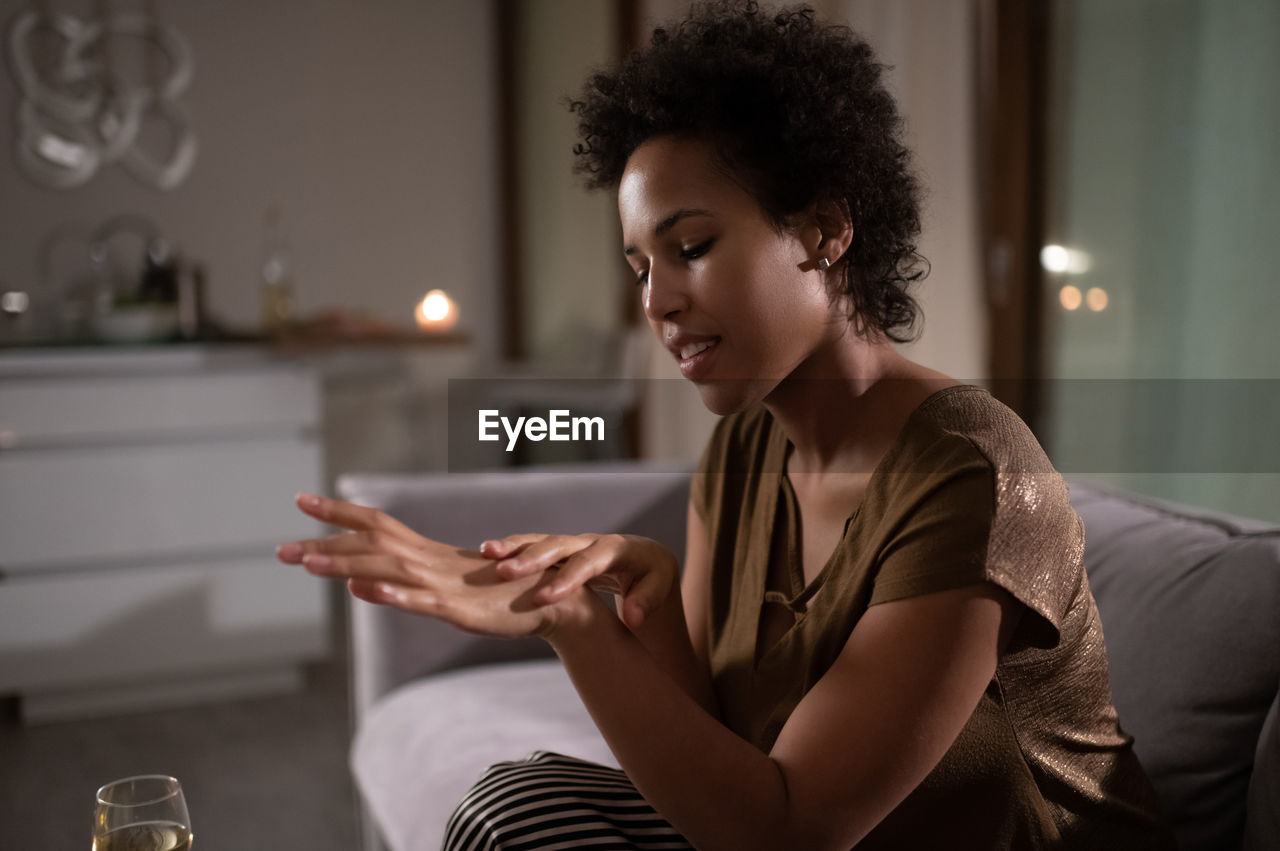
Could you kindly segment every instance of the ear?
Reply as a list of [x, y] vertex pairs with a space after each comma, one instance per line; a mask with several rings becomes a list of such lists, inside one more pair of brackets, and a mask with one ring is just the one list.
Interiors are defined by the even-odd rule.
[[848, 250], [852, 239], [852, 228], [851, 219], [846, 205], [839, 201], [818, 201], [811, 207], [806, 217], [808, 222], [804, 230], [804, 244], [809, 251], [813, 268], [824, 268], [819, 261], [826, 260], [830, 266], [836, 265]]

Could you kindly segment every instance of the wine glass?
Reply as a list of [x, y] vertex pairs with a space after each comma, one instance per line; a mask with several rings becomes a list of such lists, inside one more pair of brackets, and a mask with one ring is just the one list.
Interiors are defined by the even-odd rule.
[[187, 807], [179, 781], [166, 775], [144, 775], [120, 779], [102, 786], [97, 793], [94, 821], [93, 851], [189, 851], [193, 839]]

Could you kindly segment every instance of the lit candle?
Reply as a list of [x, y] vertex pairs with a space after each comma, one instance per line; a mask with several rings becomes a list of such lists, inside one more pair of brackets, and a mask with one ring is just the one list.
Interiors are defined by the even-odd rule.
[[452, 329], [457, 324], [458, 312], [457, 307], [444, 291], [436, 289], [428, 292], [418, 305], [415, 311], [415, 319], [420, 329], [427, 332], [444, 332]]

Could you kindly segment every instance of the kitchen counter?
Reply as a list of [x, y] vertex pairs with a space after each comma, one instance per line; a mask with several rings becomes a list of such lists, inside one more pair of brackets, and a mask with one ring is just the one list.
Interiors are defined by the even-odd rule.
[[323, 363], [345, 358], [370, 360], [403, 357], [433, 349], [461, 349], [469, 346], [470, 338], [464, 334], [415, 334], [407, 332], [402, 335], [359, 338], [304, 335], [281, 338], [237, 337], [225, 342], [166, 342], [131, 344], [79, 342], [0, 345], [0, 377], [47, 376], [66, 374], [141, 372], [168, 372], [194, 370], [232, 370], [305, 358]]

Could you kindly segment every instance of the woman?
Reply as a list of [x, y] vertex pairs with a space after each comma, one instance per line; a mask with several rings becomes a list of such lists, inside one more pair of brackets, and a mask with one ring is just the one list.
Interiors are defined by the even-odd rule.
[[[496, 635], [539, 634], [552, 644], [624, 772], [544, 753], [490, 769], [453, 815], [448, 848], [616, 847], [779, 848], [1167, 848], [1151, 791], [1111, 705], [1100, 625], [1082, 568], [1083, 529], [1062, 481], [1023, 422], [983, 390], [913, 363], [894, 351], [918, 316], [907, 286], [919, 278], [917, 192], [900, 139], [900, 121], [867, 45], [844, 28], [820, 27], [805, 8], [771, 16], [746, 3], [705, 5], [614, 73], [594, 76], [575, 108], [581, 120], [580, 167], [596, 186], [617, 188], [626, 259], [635, 271], [646, 318], [720, 421], [693, 482], [684, 565], [654, 541], [617, 535], [517, 536], [465, 552], [422, 538], [379, 512], [314, 497], [299, 498], [309, 515], [361, 533], [286, 546], [281, 556], [321, 575], [346, 577], [355, 596]], [[610, 612], [592, 589], [615, 591], [619, 617]]]

